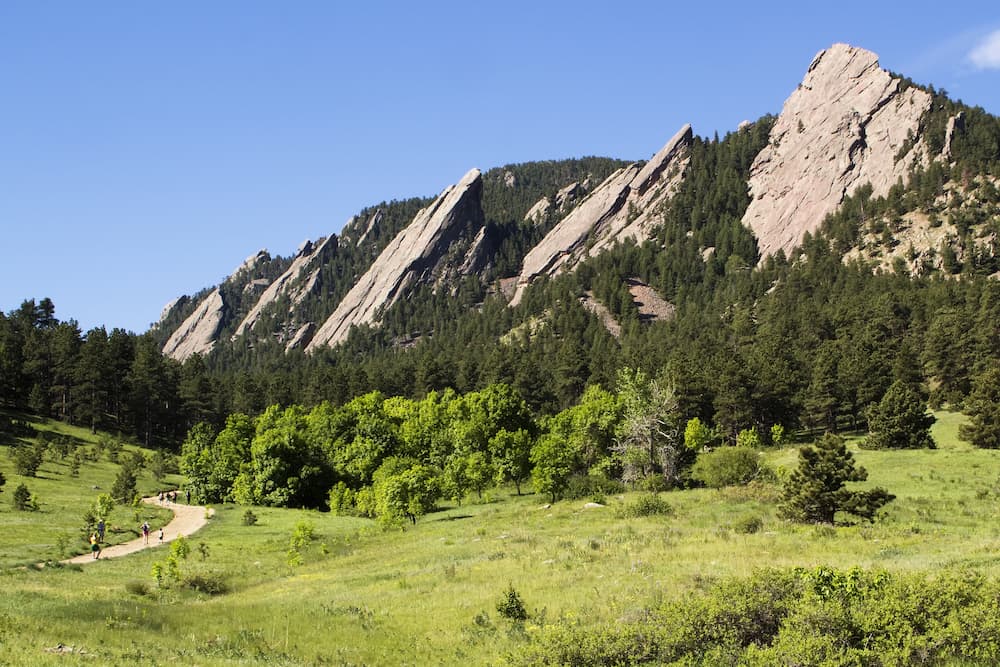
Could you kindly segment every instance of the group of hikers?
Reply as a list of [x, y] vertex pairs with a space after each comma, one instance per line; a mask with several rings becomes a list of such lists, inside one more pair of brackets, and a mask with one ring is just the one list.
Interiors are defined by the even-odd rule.
[[[99, 559], [102, 552], [102, 543], [104, 542], [106, 526], [104, 519], [100, 519], [97, 524], [96, 530], [92, 532], [89, 539], [91, 552], [94, 559]], [[177, 490], [164, 492], [162, 491], [158, 492], [158, 498], [161, 505], [165, 499], [168, 502], [176, 502], [177, 494]], [[144, 521], [140, 528], [143, 539], [143, 544], [148, 546], [151, 529], [148, 521]], [[164, 540], [164, 530], [162, 526], [158, 530], [158, 538], [160, 545]], [[186, 491], [186, 500], [190, 504], [190, 491]]]

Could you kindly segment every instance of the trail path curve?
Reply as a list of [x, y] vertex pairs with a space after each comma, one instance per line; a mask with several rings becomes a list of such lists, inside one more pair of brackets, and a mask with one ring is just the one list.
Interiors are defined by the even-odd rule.
[[[161, 504], [157, 497], [148, 497], [141, 499], [144, 503], [157, 505], [169, 509], [175, 513], [171, 521], [163, 526], [164, 536], [162, 541], [164, 545], [182, 535], [187, 537], [206, 525], [211, 510], [203, 506], [189, 505], [175, 502]], [[99, 559], [94, 559], [90, 552], [62, 561], [67, 564], [86, 564], [109, 558], [119, 557], [134, 553], [146, 548], [152, 548], [161, 545], [158, 535], [158, 528], [151, 528], [148, 545], [144, 544], [141, 536], [128, 542], [106, 547], [102, 551]]]

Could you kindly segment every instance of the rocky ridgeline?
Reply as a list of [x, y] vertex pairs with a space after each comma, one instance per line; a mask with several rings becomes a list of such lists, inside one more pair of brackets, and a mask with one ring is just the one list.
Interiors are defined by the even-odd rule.
[[[931, 96], [882, 70], [875, 53], [838, 43], [816, 55], [801, 83], [786, 101], [771, 130], [769, 144], [754, 158], [748, 184], [751, 201], [742, 220], [755, 233], [762, 256], [793, 249], [851, 194], [867, 182], [878, 197], [918, 165], [949, 158], [952, 134], [963, 125], [961, 116], [949, 120], [942, 155], [930, 155], [919, 124], [931, 103]], [[425, 208], [386, 246], [368, 270], [359, 277], [325, 320], [302, 322], [301, 308], [310, 297], [323, 297], [324, 286], [318, 284], [321, 268], [339, 248], [335, 235], [302, 246], [286, 272], [272, 283], [260, 279], [247, 286], [244, 299], [260, 293], [235, 330], [233, 338], [248, 335], [272, 305], [287, 297], [291, 308], [280, 330], [286, 349], [303, 348], [310, 352], [342, 342], [353, 325], [377, 325], [382, 312], [421, 283], [452, 290], [459, 277], [481, 273], [493, 260], [496, 245], [487, 232], [481, 202], [483, 184], [479, 170], [473, 169]], [[586, 196], [590, 184], [569, 183], [531, 208], [524, 220], [536, 223], [562, 217], [540, 241], [526, 253], [518, 277], [500, 281], [515, 305], [534, 279], [573, 269], [582, 258], [596, 255], [624, 239], [645, 240], [684, 177], [690, 160], [693, 129], [686, 124], [646, 163], [636, 163], [615, 172]], [[168, 339], [163, 352], [177, 359], [211, 351], [228, 317], [222, 291], [215, 289]], [[381, 209], [364, 219], [354, 217], [345, 228], [339, 246], [359, 248], [382, 223]], [[245, 278], [264, 252], [239, 268]], [[509, 187], [518, 187], [510, 171], [503, 182]], [[653, 304], [653, 295], [648, 293], [635, 300]]]
[[[322, 347], [337, 344], [345, 339], [351, 326], [374, 323], [380, 311], [406, 294], [407, 289], [419, 281], [435, 280], [441, 268], [441, 261], [447, 254], [453, 244], [463, 239], [465, 233], [483, 228], [484, 218], [481, 206], [482, 179], [479, 169], [472, 169], [455, 185], [449, 187], [430, 205], [419, 212], [411, 223], [388, 244], [369, 269], [355, 283], [326, 321], [316, 331], [306, 348], [306, 352], [313, 352]], [[467, 253], [463, 253], [462, 264], [473, 263]]]
[[294, 308], [316, 289], [321, 268], [329, 253], [335, 250], [337, 246], [336, 236], [332, 235], [316, 242], [306, 241], [300, 247], [290, 267], [266, 288], [249, 312], [240, 323], [232, 336], [233, 340], [251, 330], [267, 307], [274, 303], [282, 296], [290, 295], [291, 309], [290, 315], [294, 313]]
[[672, 196], [681, 180], [688, 161], [692, 134], [691, 125], [684, 125], [646, 165], [635, 163], [613, 173], [551, 230], [525, 257], [510, 304], [516, 305], [532, 280], [543, 275], [555, 275], [588, 254], [594, 256], [620, 240], [631, 238], [641, 242], [655, 220], [655, 213], [659, 204]]
[[[225, 319], [227, 306], [220, 289], [216, 288], [198, 304], [195, 309], [168, 338], [162, 350], [163, 354], [179, 361], [183, 361], [194, 354], [205, 354], [211, 351], [218, 339], [221, 328]], [[270, 261], [270, 256], [264, 249], [247, 258], [228, 278], [226, 282], [238, 280], [251, 274], [255, 267], [262, 262]], [[166, 306], [161, 317], [161, 322], [180, 301], [176, 299]]]
[[806, 232], [816, 232], [825, 217], [839, 207], [845, 197], [866, 183], [871, 183], [874, 196], [883, 196], [898, 179], [905, 178], [914, 165], [928, 160], [926, 143], [920, 138], [897, 160], [897, 155], [907, 147], [908, 135], [918, 136], [920, 119], [930, 106], [931, 96], [922, 90], [907, 87], [880, 67], [876, 53], [839, 43], [815, 56], [803, 81], [787, 100], [770, 133], [770, 144], [758, 154], [751, 168], [749, 184], [752, 199], [742, 221], [755, 232], [762, 257], [784, 249], [786, 254], [800, 243]]

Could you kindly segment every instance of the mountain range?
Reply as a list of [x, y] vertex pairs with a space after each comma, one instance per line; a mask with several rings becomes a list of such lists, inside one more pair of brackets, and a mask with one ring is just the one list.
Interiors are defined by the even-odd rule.
[[[465, 300], [475, 308], [488, 296], [502, 296], [512, 309], [522, 303], [533, 288], [623, 245], [659, 244], [655, 250], [669, 255], [671, 233], [660, 233], [682, 189], [693, 184], [703, 141], [689, 125], [664, 130], [672, 136], [648, 161], [631, 163], [604, 157], [510, 165], [482, 172], [474, 167], [435, 197], [386, 202], [366, 208], [347, 222], [340, 233], [304, 242], [292, 258], [273, 257], [264, 249], [245, 260], [224, 282], [168, 303], [153, 331], [165, 355], [180, 361], [220, 349], [236, 352], [278, 346], [311, 354], [343, 344], [356, 328], [379, 329], [393, 310], [397, 328], [411, 334], [395, 343], [401, 346], [430, 333], [425, 325], [407, 321], [406, 303], [428, 293], [442, 296], [477, 295]], [[699, 246], [696, 261], [740, 263], [749, 268], [772, 257], [788, 258], [855, 197], [900, 197], [915, 190], [913, 178], [952, 164], [957, 144], [969, 141], [968, 111], [934, 91], [882, 69], [874, 52], [839, 43], [818, 53], [777, 116], [742, 122], [731, 139], [745, 150], [749, 168], [733, 188], [746, 194], [746, 203], [733, 203], [733, 223], [752, 233], [755, 249], [722, 248], [720, 237]], [[976, 211], [982, 183], [966, 177], [965, 182], [950, 181], [926, 196], [939, 201], [940, 216], [904, 210], [868, 220], [862, 206], [859, 231], [839, 237], [846, 258], [869, 260], [877, 270], [903, 267], [913, 274], [941, 269], [987, 247], [992, 253], [996, 238], [984, 233], [969, 241], [962, 222]], [[651, 319], [671, 316], [671, 296], [627, 275], [625, 287], [639, 313]], [[584, 304], [612, 329], [617, 326], [612, 305], [588, 293]], [[716, 164], [718, 179], [740, 171]], [[695, 222], [700, 210], [683, 212]], [[690, 239], [699, 225], [682, 232]]]

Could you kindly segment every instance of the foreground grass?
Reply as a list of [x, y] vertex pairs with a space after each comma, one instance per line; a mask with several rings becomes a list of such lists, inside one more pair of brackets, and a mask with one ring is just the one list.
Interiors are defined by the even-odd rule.
[[[493, 502], [445, 508], [404, 531], [383, 531], [368, 521], [312, 512], [255, 508], [258, 524], [243, 526], [244, 507], [221, 506], [207, 528], [191, 538], [193, 551], [181, 566], [184, 574], [226, 584], [227, 592], [214, 596], [177, 586], [157, 588], [150, 574], [153, 563], [165, 561], [167, 546], [82, 568], [6, 569], [0, 571], [0, 663], [21, 665], [80, 663], [123, 664], [414, 664], [491, 664], [529, 640], [535, 627], [564, 618], [585, 627], [609, 626], [667, 598], [679, 597], [724, 576], [748, 574], [759, 568], [820, 565], [912, 571], [971, 568], [995, 578], [1000, 568], [1000, 531], [995, 524], [1000, 505], [1000, 459], [997, 452], [972, 449], [954, 437], [960, 416], [938, 415], [937, 450], [898, 452], [854, 451], [858, 461], [870, 471], [869, 484], [884, 486], [897, 496], [879, 524], [830, 527], [797, 526], [778, 520], [774, 512], [775, 487], [763, 486], [716, 490], [700, 489], [664, 494], [675, 510], [671, 516], [619, 519], [615, 509], [634, 500], [632, 493], [607, 499], [608, 507], [584, 509], [584, 501], [564, 501], [548, 507], [540, 496], [497, 495]], [[524, 627], [501, 618], [495, 607], [510, 585], [518, 591], [531, 615]], [[289, 538], [303, 520], [315, 526], [315, 539], [300, 552], [301, 565], [289, 558]], [[767, 453], [774, 466], [795, 466], [794, 449]], [[86, 657], [46, 653], [59, 643], [86, 651]], [[760, 520], [760, 531], [742, 533], [751, 518]], [[0, 522], [9, 515], [9, 504], [0, 511]]]

